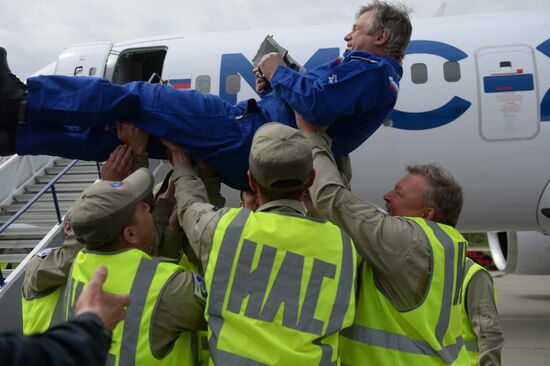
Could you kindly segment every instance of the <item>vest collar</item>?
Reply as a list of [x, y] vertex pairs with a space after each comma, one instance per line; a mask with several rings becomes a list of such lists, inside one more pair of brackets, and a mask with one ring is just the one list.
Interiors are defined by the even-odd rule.
[[297, 213], [301, 215], [305, 215], [305, 209], [303, 205], [300, 201], [287, 199], [282, 199], [280, 200], [276, 200], [270, 201], [264, 204], [257, 209], [256, 212], [272, 212], [277, 211]]

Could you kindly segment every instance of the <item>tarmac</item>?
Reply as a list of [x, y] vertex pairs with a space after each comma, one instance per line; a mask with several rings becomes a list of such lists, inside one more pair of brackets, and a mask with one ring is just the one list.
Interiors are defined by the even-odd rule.
[[550, 276], [534, 276], [504, 275], [494, 272], [493, 276], [497, 291], [498, 307], [505, 338], [505, 344], [502, 355], [503, 366], [550, 366]]

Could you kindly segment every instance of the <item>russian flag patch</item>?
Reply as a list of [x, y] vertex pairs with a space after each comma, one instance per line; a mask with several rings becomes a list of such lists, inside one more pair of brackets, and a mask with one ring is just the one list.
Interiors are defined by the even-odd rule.
[[186, 78], [182, 79], [170, 79], [169, 82], [170, 85], [177, 89], [190, 89], [191, 87], [191, 78]]

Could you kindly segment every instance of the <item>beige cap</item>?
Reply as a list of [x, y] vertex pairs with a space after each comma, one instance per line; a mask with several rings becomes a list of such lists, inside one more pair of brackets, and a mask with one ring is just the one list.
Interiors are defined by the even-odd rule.
[[310, 143], [300, 131], [277, 122], [272, 122], [264, 125], [256, 131], [253, 140], [249, 160], [249, 168], [258, 184], [271, 191], [286, 192], [294, 191], [303, 187], [307, 179], [311, 176], [313, 168], [313, 161]]
[[151, 191], [153, 184], [153, 178], [148, 169], [141, 168], [122, 181], [100, 181], [87, 188], [71, 208], [70, 221], [77, 240], [89, 247], [97, 247], [113, 241], [128, 223], [132, 216], [135, 205], [145, 199]]

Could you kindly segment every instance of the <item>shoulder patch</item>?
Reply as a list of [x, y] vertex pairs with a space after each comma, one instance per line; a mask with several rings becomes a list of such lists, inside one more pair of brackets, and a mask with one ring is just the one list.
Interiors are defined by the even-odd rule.
[[207, 298], [207, 294], [206, 285], [202, 276], [194, 272], [192, 272], [192, 274], [194, 282], [194, 295], [198, 300], [202, 302], [206, 302]]
[[37, 253], [36, 256], [40, 258], [44, 258], [48, 256], [49, 254], [53, 249], [54, 248], [47, 248]]

